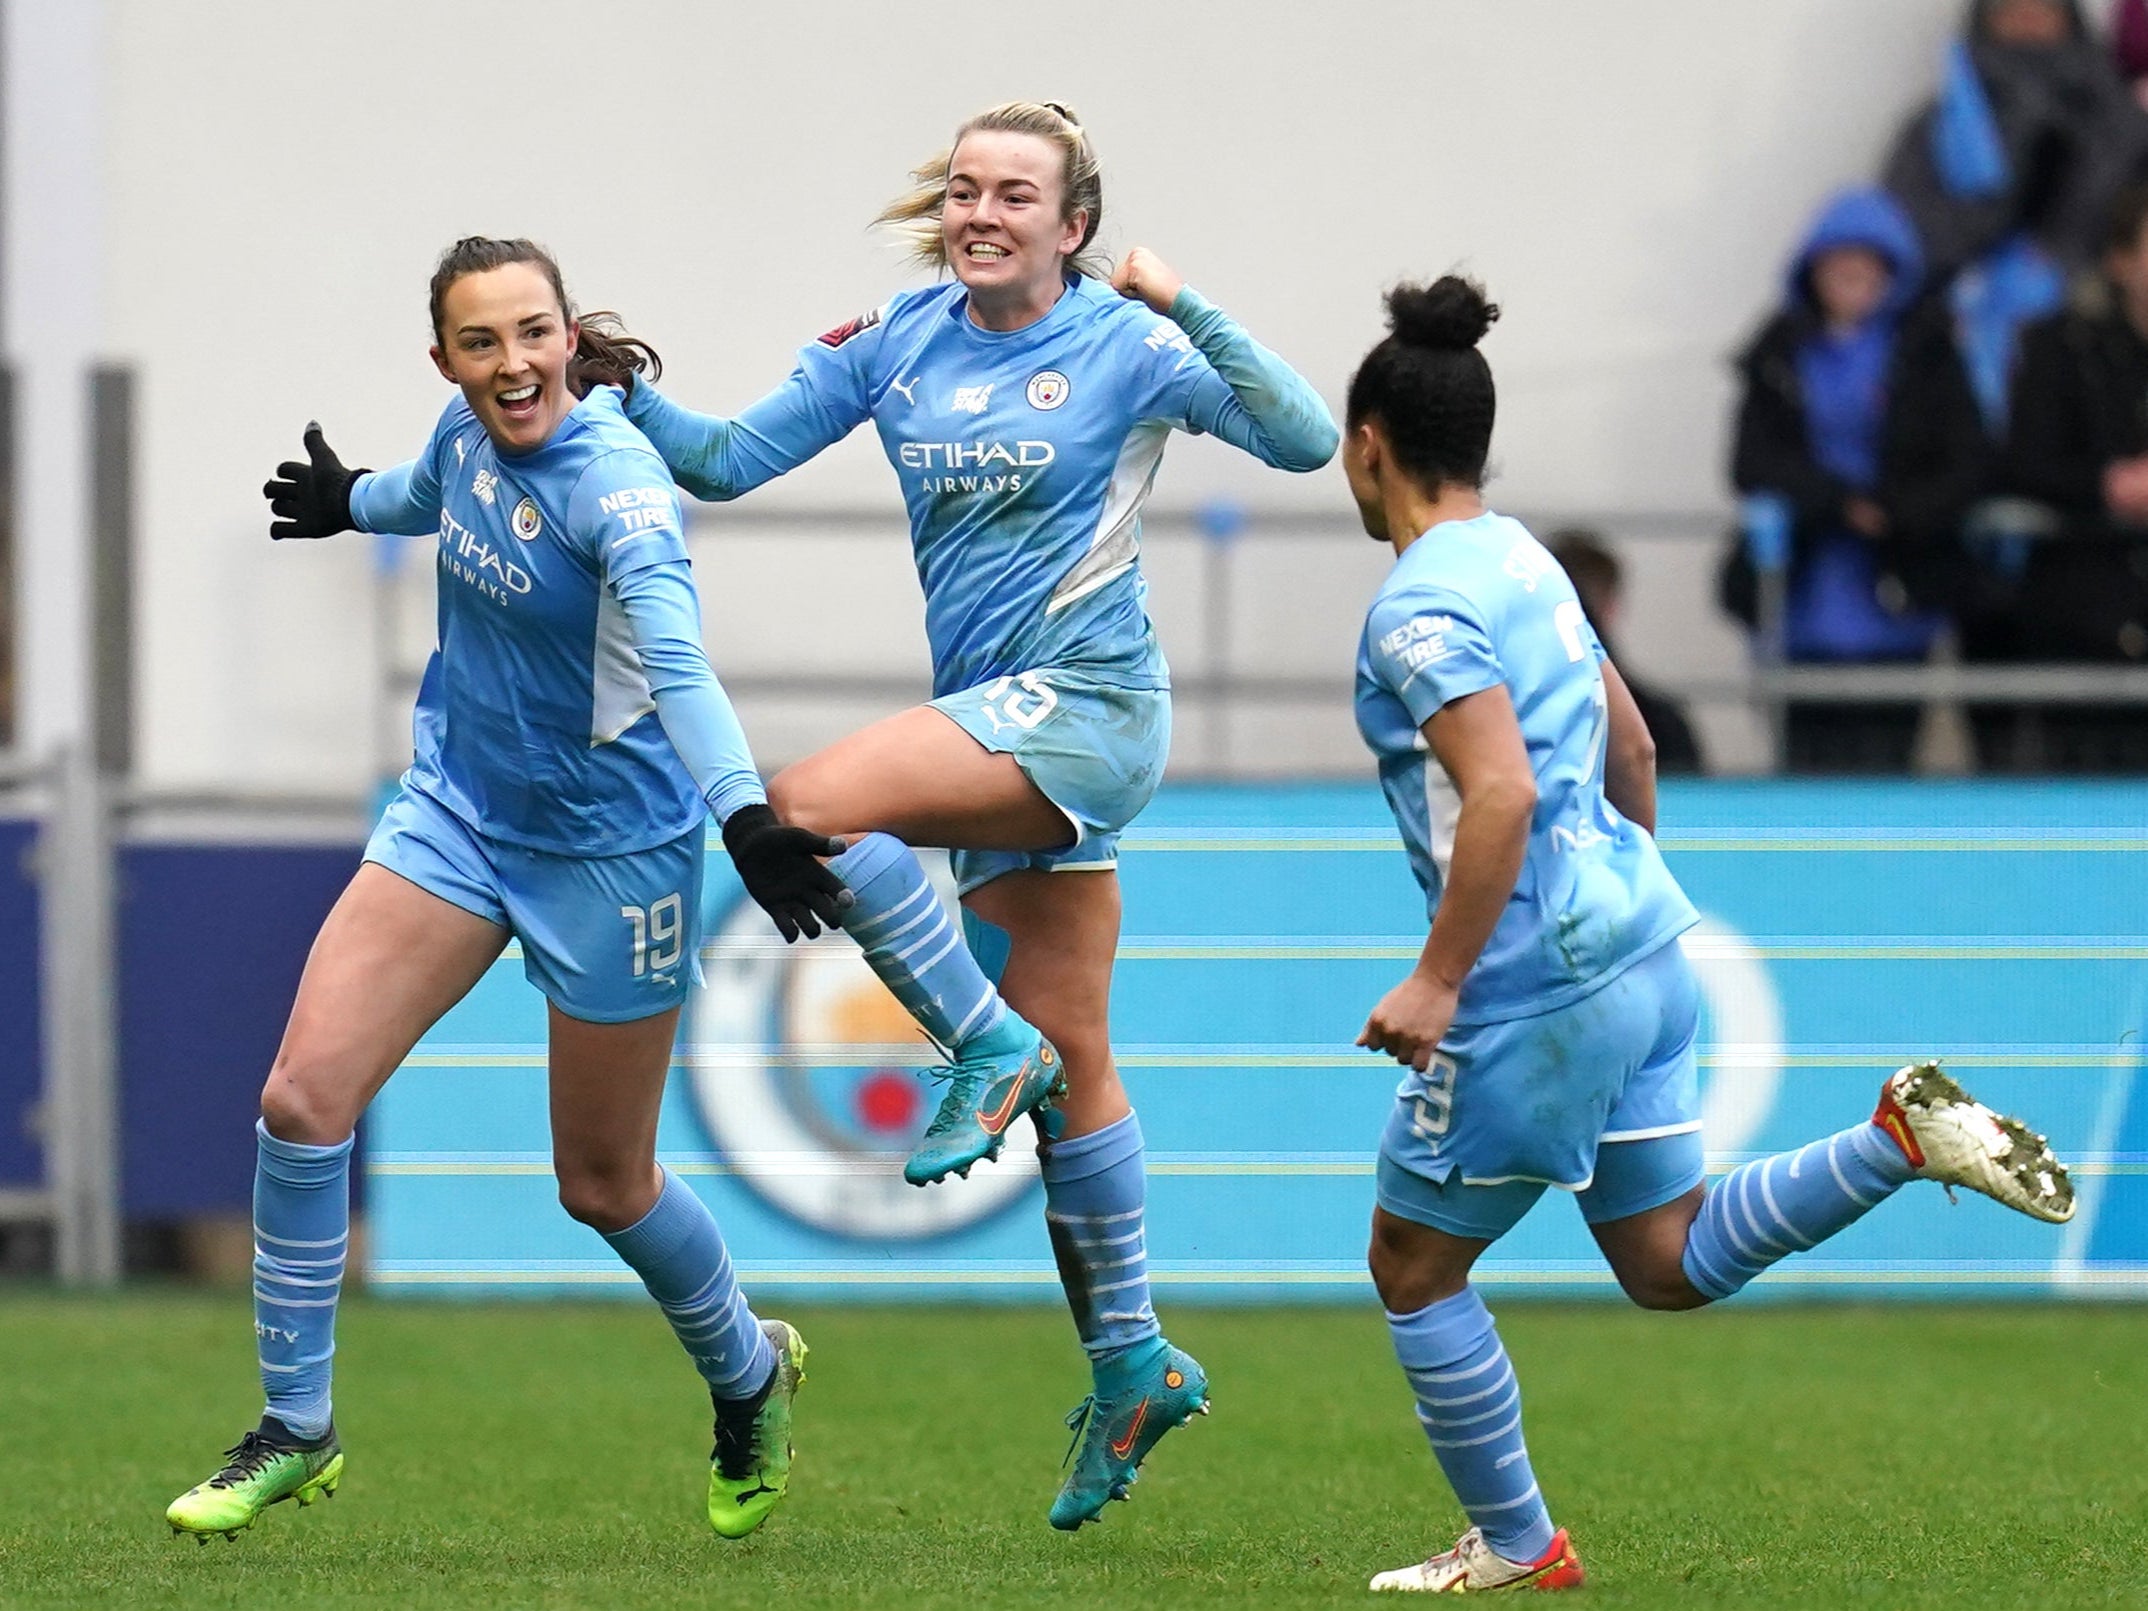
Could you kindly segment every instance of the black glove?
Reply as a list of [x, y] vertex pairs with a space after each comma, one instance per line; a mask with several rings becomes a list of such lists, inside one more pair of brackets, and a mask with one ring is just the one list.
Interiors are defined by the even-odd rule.
[[263, 491], [276, 518], [270, 528], [271, 539], [320, 539], [351, 529], [350, 490], [355, 478], [367, 470], [346, 468], [326, 444], [318, 422], [309, 422], [303, 440], [310, 462], [285, 461], [277, 467], [276, 478], [265, 484]]
[[838, 927], [837, 913], [853, 905], [855, 896], [819, 858], [838, 855], [846, 848], [843, 840], [824, 837], [802, 828], [783, 824], [769, 806], [756, 804], [739, 809], [722, 826], [723, 840], [749, 895], [769, 914], [786, 943]]

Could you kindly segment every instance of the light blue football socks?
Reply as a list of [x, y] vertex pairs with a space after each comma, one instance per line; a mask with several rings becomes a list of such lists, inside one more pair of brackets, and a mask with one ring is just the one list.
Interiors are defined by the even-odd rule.
[[349, 1221], [348, 1173], [353, 1137], [328, 1147], [279, 1140], [257, 1119], [257, 1168], [254, 1193], [254, 1292], [257, 1351], [268, 1411], [295, 1435], [311, 1441], [325, 1435], [331, 1423], [331, 1380], [335, 1318], [348, 1247]]
[[1005, 1005], [964, 941], [964, 936], [910, 848], [889, 834], [863, 834], [829, 863], [853, 893], [855, 903], [842, 914], [843, 928], [858, 942], [874, 972], [933, 1040], [953, 1054], [973, 1051], [988, 1056], [1013, 1054], [1028, 1044], [1029, 1028]]
[[1387, 1315], [1395, 1351], [1417, 1400], [1419, 1418], [1436, 1459], [1468, 1517], [1497, 1552], [1511, 1562], [1533, 1562], [1549, 1548], [1555, 1531], [1533, 1474], [1523, 1437], [1521, 1398], [1517, 1376], [1499, 1338], [1492, 1316], [1473, 1286], [1408, 1315]]
[[1900, 1148], [1877, 1125], [1866, 1122], [1793, 1151], [1741, 1165], [1711, 1187], [1689, 1232], [1681, 1264], [1694, 1289], [1715, 1300], [1726, 1299], [1786, 1255], [1811, 1248], [1847, 1227], [1909, 1180], [1915, 1172]]
[[1060, 1277], [1081, 1340], [1103, 1392], [1113, 1387], [1117, 1377], [1136, 1370], [1160, 1344], [1160, 1326], [1152, 1306], [1146, 1266], [1144, 1142], [1137, 1116], [1131, 1112], [1114, 1124], [1071, 1140], [1053, 1142], [1042, 1154], [1047, 1226]]
[[776, 1366], [775, 1354], [739, 1287], [718, 1224], [704, 1203], [668, 1168], [657, 1201], [643, 1218], [622, 1231], [603, 1233], [607, 1242], [641, 1277], [716, 1398], [745, 1399], [758, 1392]]

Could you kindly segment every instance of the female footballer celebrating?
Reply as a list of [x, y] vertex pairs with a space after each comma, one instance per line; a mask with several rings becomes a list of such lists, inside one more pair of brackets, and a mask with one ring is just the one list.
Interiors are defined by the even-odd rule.
[[1380, 1147], [1370, 1266], [1432, 1450], [1473, 1525], [1451, 1550], [1373, 1579], [1373, 1589], [1446, 1592], [1578, 1586], [1583, 1570], [1564, 1530], [1554, 1529], [1523, 1443], [1519, 1387], [1488, 1311], [1468, 1277], [1476, 1259], [1552, 1185], [1572, 1192], [1625, 1293], [1646, 1309], [1688, 1309], [1730, 1296], [1776, 1261], [1838, 1232], [1915, 1176], [1968, 1186], [2040, 1220], [2071, 1217], [2073, 1188], [2042, 1138], [1978, 1105], [1931, 1063], [1911, 1064], [1885, 1082], [1874, 1119], [1794, 1151], [1747, 1164], [1704, 1188], [1695, 1053], [1699, 992], [1677, 939], [1697, 916], [1656, 851], [1653, 746], [1629, 692], [1597, 642], [1565, 572], [1519, 523], [1487, 511], [1481, 493], [1494, 413], [1493, 378], [1476, 345], [1498, 314], [1474, 284], [1452, 276], [1389, 293], [1390, 333], [1365, 359], [1349, 385], [1344, 464], [1366, 531], [1398, 555], [1367, 616], [1357, 664], [1357, 717], [1429, 908], [1430, 931], [1417, 967], [1375, 1006], [1358, 1042], [1407, 1065]]
[[345, 1461], [330, 1417], [332, 1331], [348, 1239], [348, 1162], [357, 1118], [421, 1036], [519, 938], [529, 978], [549, 997], [549, 1084], [555, 1170], [564, 1207], [601, 1233], [642, 1278], [708, 1383], [717, 1418], [707, 1511], [718, 1533], [739, 1538], [758, 1526], [788, 1487], [791, 1407], [807, 1349], [793, 1328], [748, 1309], [714, 1219], [686, 1186], [654, 1161], [657, 1118], [681, 1002], [696, 977], [704, 814], [714, 813], [746, 886], [790, 939], [834, 921], [841, 887], [820, 860], [841, 845], [776, 820], [728, 701], [708, 665], [674, 492], [658, 458], [621, 413], [619, 383], [655, 356], [602, 318], [578, 323], [553, 259], [528, 241], [468, 238], [444, 254], [431, 283], [432, 360], [457, 390], [420, 457], [383, 473], [346, 470], [312, 426], [306, 463], [286, 463], [268, 486], [276, 538], [320, 538], [348, 529], [439, 537], [439, 638], [417, 698], [414, 761], [313, 947], [262, 1099], [254, 1214], [256, 1333], [268, 1410], [215, 1474], [169, 1506], [174, 1531], [235, 1536], [272, 1503], [334, 1495]]
[[[631, 387], [628, 408], [688, 491], [729, 500], [800, 464], [869, 420], [875, 424], [906, 500], [934, 662], [936, 699], [866, 728], [779, 774], [770, 791], [784, 819], [851, 842], [833, 864], [857, 899], [841, 921], [894, 994], [953, 1059], [948, 1092], [905, 1174], [920, 1186], [997, 1154], [1016, 1115], [1037, 1114], [1048, 1225], [1074, 1319], [1093, 1366], [1094, 1392], [1074, 1416], [1080, 1450], [1049, 1519], [1074, 1530], [1126, 1491], [1153, 1443], [1207, 1402], [1199, 1364], [1164, 1342], [1147, 1293], [1142, 1136], [1111, 1058], [1107, 1006], [1120, 914], [1115, 843], [1159, 783], [1169, 740], [1168, 674], [1145, 611], [1137, 523], [1171, 428], [1215, 434], [1277, 467], [1309, 472], [1332, 456], [1338, 433], [1313, 389], [1144, 249], [1130, 251], [1107, 282], [1090, 254], [1103, 211], [1099, 162], [1076, 117], [1059, 105], [1013, 102], [982, 112], [914, 173], [916, 188], [881, 214], [952, 280], [910, 292], [808, 344], [788, 381], [733, 420], [688, 413], [645, 385]], [[936, 897], [909, 846], [950, 846], [975, 951], [1004, 957], [997, 992]]]

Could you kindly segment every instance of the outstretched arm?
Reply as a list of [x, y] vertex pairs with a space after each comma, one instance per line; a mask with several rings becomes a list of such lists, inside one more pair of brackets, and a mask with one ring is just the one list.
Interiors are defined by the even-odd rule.
[[429, 472], [429, 457], [421, 456], [380, 475], [363, 468], [347, 468], [327, 443], [318, 422], [309, 422], [303, 437], [307, 460], [283, 462], [263, 489], [273, 516], [269, 534], [273, 540], [325, 538], [352, 529], [375, 533], [426, 535], [438, 529], [437, 482]]
[[738, 497], [801, 464], [846, 435], [869, 416], [870, 408], [858, 363], [808, 350], [788, 380], [734, 418], [698, 413], [671, 400], [647, 382], [636, 381], [627, 395], [626, 414], [660, 453], [677, 484], [704, 501], [724, 501]]
[[365, 532], [406, 536], [432, 536], [441, 526], [440, 488], [423, 460], [411, 460], [382, 472], [358, 471], [350, 489], [350, 508], [355, 528]]
[[[1176, 323], [1205, 364], [1187, 379], [1192, 383], [1183, 403], [1183, 418], [1195, 429], [1213, 434], [1279, 468], [1302, 472], [1320, 468], [1333, 457], [1341, 439], [1336, 424], [1318, 392], [1282, 359], [1252, 339], [1236, 321], [1202, 297], [1150, 251], [1138, 247], [1131, 250], [1114, 273], [1113, 286]], [[1190, 353], [1181, 362], [1182, 369], [1193, 361]]]

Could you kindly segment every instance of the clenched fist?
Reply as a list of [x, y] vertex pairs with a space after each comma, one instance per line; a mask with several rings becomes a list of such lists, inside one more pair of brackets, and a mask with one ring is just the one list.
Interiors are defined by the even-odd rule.
[[1147, 248], [1136, 246], [1129, 250], [1114, 269], [1110, 283], [1122, 296], [1141, 301], [1158, 314], [1168, 317], [1175, 298], [1186, 282], [1171, 267]]

